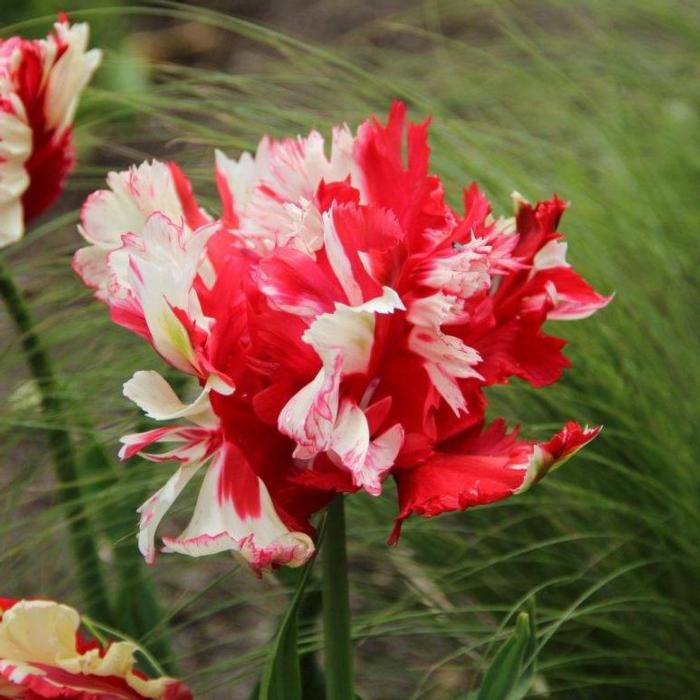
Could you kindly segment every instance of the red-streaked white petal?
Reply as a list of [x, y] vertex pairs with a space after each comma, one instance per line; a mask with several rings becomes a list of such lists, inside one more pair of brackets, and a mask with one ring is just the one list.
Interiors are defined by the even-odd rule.
[[[141, 237], [151, 216], [158, 212], [188, 233], [194, 228], [207, 222], [210, 218], [199, 209], [193, 197], [188, 183], [179, 169], [175, 165], [153, 160], [120, 172], [110, 172], [107, 178], [108, 189], [96, 191], [87, 198], [81, 210], [80, 224], [78, 228], [81, 235], [98, 249], [109, 253], [122, 247], [125, 234], [137, 238]], [[88, 277], [83, 277], [81, 260], [74, 260], [74, 269], [82, 277], [85, 284], [98, 290], [98, 297], [103, 298], [106, 294], [102, 290], [108, 285], [113, 274], [105, 266], [101, 271], [93, 264]]]
[[359, 306], [362, 302], [363, 296], [361, 286], [354, 276], [351, 262], [338, 235], [334, 220], [334, 212], [331, 210], [323, 215], [325, 251], [331, 268], [347, 297], [351, 306]]
[[245, 559], [258, 572], [280, 565], [300, 566], [314, 553], [313, 541], [304, 533], [291, 531], [285, 526], [277, 513], [264, 482], [252, 472], [241, 451], [229, 443], [224, 443], [209, 466], [200, 490], [193, 517], [186, 529], [177, 537], [164, 537], [165, 552], [178, 552], [196, 557], [229, 550]]
[[365, 372], [370, 358], [374, 340], [375, 314], [391, 314], [398, 310], [404, 310], [405, 306], [396, 291], [389, 287], [383, 287], [382, 295], [356, 306], [350, 306], [340, 303], [335, 303], [335, 311], [319, 315], [303, 335], [304, 341], [314, 347], [322, 359], [332, 355], [341, 350], [344, 356], [343, 373]]
[[[162, 518], [197, 471], [212, 455], [219, 447], [221, 443], [220, 429], [218, 424], [211, 427], [194, 427], [179, 425], [153, 429], [145, 432], [127, 435], [121, 438], [122, 446], [119, 455], [121, 459], [128, 459], [137, 454], [150, 461], [161, 463], [173, 461], [179, 462], [181, 466], [164, 486], [139, 507], [140, 519], [138, 541], [139, 549], [149, 564], [155, 560], [155, 550], [154, 539], [157, 528]], [[168, 385], [161, 386], [162, 378], [154, 381], [157, 390], [163, 394], [166, 401], [159, 402], [151, 396], [146, 397], [141, 407], [145, 410], [155, 403], [158, 410], [162, 410], [170, 404], [176, 404], [178, 400]], [[143, 451], [154, 444], [170, 445], [170, 449], [164, 452], [153, 453]], [[209, 405], [208, 396], [205, 396], [209, 414], [204, 422], [208, 423], [215, 420]], [[188, 416], [192, 421], [203, 417], [201, 413]], [[143, 391], [148, 388], [147, 384], [136, 392]]]
[[404, 308], [402, 301], [393, 289], [385, 287], [381, 296], [354, 307], [336, 302], [335, 312], [319, 315], [303, 335], [303, 340], [316, 350], [323, 363], [323, 367], [312, 381], [291, 398], [280, 413], [278, 424], [280, 431], [295, 440], [307, 458], [315, 453], [325, 451], [331, 447], [338, 413], [340, 381], [343, 375], [366, 371], [371, 356], [374, 340], [375, 314], [387, 314]]
[[291, 398], [279, 413], [278, 424], [280, 432], [294, 439], [298, 446], [295, 456], [302, 458], [308, 458], [320, 451], [324, 451], [330, 447], [333, 428], [337, 417], [339, 398], [338, 394], [344, 357], [340, 351], [327, 360], [314, 379]]
[[127, 170], [118, 172], [110, 172], [107, 177], [107, 184], [109, 189], [96, 191], [88, 197], [81, 211], [81, 223], [79, 231], [87, 241], [113, 249], [121, 245], [122, 236], [127, 233], [140, 234], [151, 215], [158, 211], [179, 225], [185, 225], [183, 204], [179, 196], [171, 169], [166, 163], [154, 160], [144, 162]]
[[406, 318], [415, 325], [409, 333], [408, 345], [410, 350], [424, 359], [424, 366], [435, 388], [456, 414], [466, 410], [466, 401], [457, 380], [471, 377], [480, 379], [481, 375], [474, 367], [481, 362], [480, 354], [457, 337], [444, 333], [441, 329], [442, 324], [463, 322], [463, 305], [457, 297], [438, 292], [433, 295], [415, 300], [411, 305]]
[[95, 49], [87, 51], [88, 33], [87, 24], [69, 25], [67, 21], [60, 20], [46, 39], [31, 40], [15, 37], [0, 40], [0, 171], [0, 248], [22, 237], [26, 223], [43, 212], [61, 192], [64, 179], [75, 163], [71, 132], [74, 113], [79, 97], [100, 61], [102, 52]]
[[331, 447], [333, 454], [341, 464], [351, 472], [355, 486], [362, 488], [375, 497], [381, 493], [381, 484], [388, 470], [392, 467], [403, 442], [404, 434], [403, 428], [397, 424], [370, 442], [370, 428], [364, 411], [351, 400], [345, 399], [341, 405], [333, 433], [333, 438]]
[[320, 182], [340, 182], [351, 176], [356, 169], [352, 156], [354, 138], [346, 126], [334, 129], [330, 157], [325, 156], [323, 136], [313, 130], [307, 137], [277, 141], [266, 137], [262, 139], [254, 157], [245, 153], [235, 162], [219, 151], [216, 156], [217, 181], [223, 204], [225, 222], [236, 228], [236, 234], [248, 247], [264, 251], [288, 244], [311, 253], [321, 245], [318, 213], [314, 211], [313, 204]]
[[[119, 452], [119, 459], [128, 459], [139, 453], [144, 459], [156, 462], [162, 462], [175, 460], [184, 463], [202, 461], [208, 457], [218, 445], [220, 441], [218, 429], [205, 428], [182, 425], [176, 425], [152, 429], [144, 432], [128, 434], [119, 438], [122, 445]], [[162, 443], [174, 443], [175, 447], [165, 453], [146, 453], [142, 451], [152, 445]]]
[[157, 352], [175, 367], [187, 373], [199, 374], [199, 365], [188, 329], [179, 317], [178, 312], [184, 314], [192, 326], [206, 332], [211, 321], [204, 316], [194, 285], [208, 240], [218, 230], [215, 223], [190, 232], [158, 211], [146, 221], [141, 236], [126, 234], [122, 239], [122, 246], [110, 254], [108, 260], [111, 280], [107, 296], [108, 303], [119, 310], [127, 303], [140, 309], [152, 343]]
[[217, 185], [222, 203], [224, 222], [233, 227], [237, 226], [239, 222], [238, 215], [244, 212], [249, 203], [256, 185], [267, 166], [267, 142], [262, 142], [255, 157], [247, 152], [242, 153], [238, 160], [231, 159], [218, 149], [215, 150], [215, 172]]

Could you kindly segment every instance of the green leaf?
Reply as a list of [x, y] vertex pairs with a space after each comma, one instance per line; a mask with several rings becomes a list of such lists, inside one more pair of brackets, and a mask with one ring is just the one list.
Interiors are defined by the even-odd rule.
[[535, 619], [535, 599], [532, 597], [528, 599], [525, 607], [528, 616], [529, 632], [522, 663], [523, 667], [520, 677], [515, 687], [509, 696], [509, 700], [521, 700], [526, 697], [534, 681], [536, 669], [537, 641]]
[[305, 566], [289, 606], [280, 624], [262, 677], [258, 696], [259, 700], [302, 700], [302, 690], [301, 677], [297, 644], [297, 613], [313, 564], [313, 558]]
[[510, 700], [514, 697], [512, 694], [521, 677], [531, 634], [530, 615], [522, 611], [518, 616], [514, 632], [498, 651], [486, 672], [475, 700]]

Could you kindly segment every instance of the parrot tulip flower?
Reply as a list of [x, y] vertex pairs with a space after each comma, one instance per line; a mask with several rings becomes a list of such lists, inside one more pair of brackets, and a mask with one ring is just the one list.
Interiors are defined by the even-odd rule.
[[136, 645], [127, 641], [112, 642], [105, 646], [96, 641], [88, 641], [80, 631], [81, 621], [79, 613], [73, 608], [56, 602], [44, 600], [17, 600], [0, 598], [0, 698], [73, 698], [77, 700], [135, 700], [143, 698], [163, 700], [192, 700], [192, 693], [178, 681], [164, 677], [150, 679], [135, 668]]
[[79, 98], [102, 58], [98, 49], [87, 50], [89, 34], [88, 25], [83, 23], [71, 25], [63, 15], [46, 39], [30, 40], [19, 37], [0, 39], [0, 248], [20, 239], [27, 223], [43, 212], [61, 192], [65, 177], [74, 166], [74, 151], [72, 139], [72, 125]]
[[[406, 125], [404, 105], [393, 104], [386, 125], [372, 117], [353, 134], [347, 126], [334, 129], [328, 154], [321, 134], [278, 141], [265, 137], [255, 153], [233, 160], [217, 151], [215, 177], [221, 200], [220, 218], [199, 209], [184, 174], [174, 164], [150, 163], [108, 176], [108, 189], [91, 194], [82, 211], [80, 232], [90, 245], [76, 253], [74, 269], [110, 309], [114, 321], [146, 339], [170, 366], [196, 378], [200, 391], [190, 404], [182, 401], [158, 372], [136, 372], [124, 391], [153, 420], [178, 422], [123, 438], [122, 458], [139, 453], [150, 460], [180, 462], [177, 473], [141, 508], [140, 549], [150, 562], [155, 556], [154, 532], [171, 504], [199, 469], [205, 472], [193, 518], [182, 534], [164, 538], [165, 549], [195, 556], [231, 549], [257, 569], [304, 563], [314, 551], [310, 517], [339, 493], [379, 493], [390, 475], [398, 484], [399, 512], [391, 540], [396, 542], [402, 521], [412, 513], [425, 516], [492, 502], [522, 492], [599, 433], [571, 422], [548, 442], [534, 443], [507, 432], [502, 419], [485, 426], [486, 387], [517, 377], [539, 388], [557, 381], [569, 363], [562, 353], [564, 341], [542, 331], [544, 322], [585, 318], [608, 303], [569, 266], [559, 222], [567, 204], [556, 197], [533, 206], [517, 195], [515, 217], [495, 218], [485, 194], [474, 184], [466, 189], [460, 211], [447, 204], [441, 180], [429, 171], [428, 122]], [[147, 451], [158, 444], [167, 451]]]

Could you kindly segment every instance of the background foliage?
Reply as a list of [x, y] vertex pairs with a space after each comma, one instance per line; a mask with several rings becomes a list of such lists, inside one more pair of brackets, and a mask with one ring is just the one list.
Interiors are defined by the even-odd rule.
[[[31, 300], [62, 377], [61, 391], [88, 421], [99, 423], [99, 441], [114, 455], [118, 436], [133, 429], [139, 417], [121, 394], [121, 383], [137, 369], [159, 368], [159, 361], [143, 343], [116, 327], [73, 277], [68, 260], [79, 242], [74, 228], [80, 201], [101, 183], [107, 170], [154, 156], [182, 161], [204, 203], [214, 209], [212, 166], [215, 145], [231, 153], [254, 146], [262, 131], [290, 135], [344, 121], [354, 126], [372, 112], [383, 114], [394, 96], [406, 100], [415, 119], [433, 114], [433, 162], [455, 204], [471, 178], [483, 184], [501, 214], [509, 211], [512, 189], [534, 200], [555, 192], [573, 203], [564, 220], [572, 261], [602, 292], [616, 291], [615, 303], [591, 320], [555, 329], [569, 338], [574, 368], [558, 386], [535, 393], [520, 383], [491, 391], [492, 412], [523, 424], [526, 436], [544, 436], [568, 417], [607, 426], [598, 441], [527, 495], [488, 508], [408, 524], [398, 549], [384, 546], [395, 509], [392, 486], [378, 499], [358, 495], [348, 502], [352, 595], [359, 689], [368, 698], [465, 698], [515, 624], [518, 609], [536, 593], [538, 664], [530, 696], [573, 698], [687, 698], [700, 696], [700, 555], [697, 399], [700, 390], [698, 203], [698, 55], [700, 20], [697, 6], [680, 0], [489, 1], [427, 0], [421, 3], [307, 4], [285, 0], [260, 10], [254, 3], [121, 4], [85, 0], [62, 8], [94, 25], [95, 43], [107, 47], [105, 64], [82, 106], [77, 133], [82, 158], [63, 203], [7, 254]], [[224, 555], [197, 561], [170, 555], [145, 574], [156, 583], [166, 618], [141, 640], [150, 648], [169, 625], [175, 666], [203, 699], [247, 698], [258, 679], [279, 614], [284, 610], [293, 581], [282, 577], [256, 581]], [[36, 390], [27, 377], [17, 338], [0, 309], [0, 572], [3, 595], [53, 597], [81, 606], [41, 429]], [[137, 462], [115, 467], [115, 478], [96, 468], [81, 415], [71, 428], [85, 455], [81, 485], [110, 570], [111, 543], [134, 547], [135, 507], [170, 474], [169, 468]], [[57, 3], [36, 1], [1, 6], [3, 32], [45, 33]], [[298, 636], [303, 651], [320, 647], [320, 632], [310, 613]], [[243, 19], [255, 11], [262, 25]]]

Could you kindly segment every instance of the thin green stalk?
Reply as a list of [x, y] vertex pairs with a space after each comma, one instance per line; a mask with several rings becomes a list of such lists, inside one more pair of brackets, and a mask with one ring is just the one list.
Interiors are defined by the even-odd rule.
[[348, 575], [345, 526], [344, 503], [342, 496], [337, 496], [328, 508], [322, 550], [322, 576], [323, 614], [326, 690], [327, 697], [336, 700], [354, 700], [350, 621]]
[[77, 563], [78, 580], [90, 616], [109, 624], [113, 621], [96, 544], [83, 503], [75, 450], [71, 439], [62, 421], [65, 415], [50, 360], [37, 333], [29, 308], [14, 281], [10, 268], [4, 260], [0, 259], [0, 291], [9, 313], [17, 329], [26, 361], [40, 391], [42, 410], [48, 426], [46, 430], [48, 444], [52, 455], [57, 479], [60, 485], [59, 496], [64, 504], [72, 551]]

